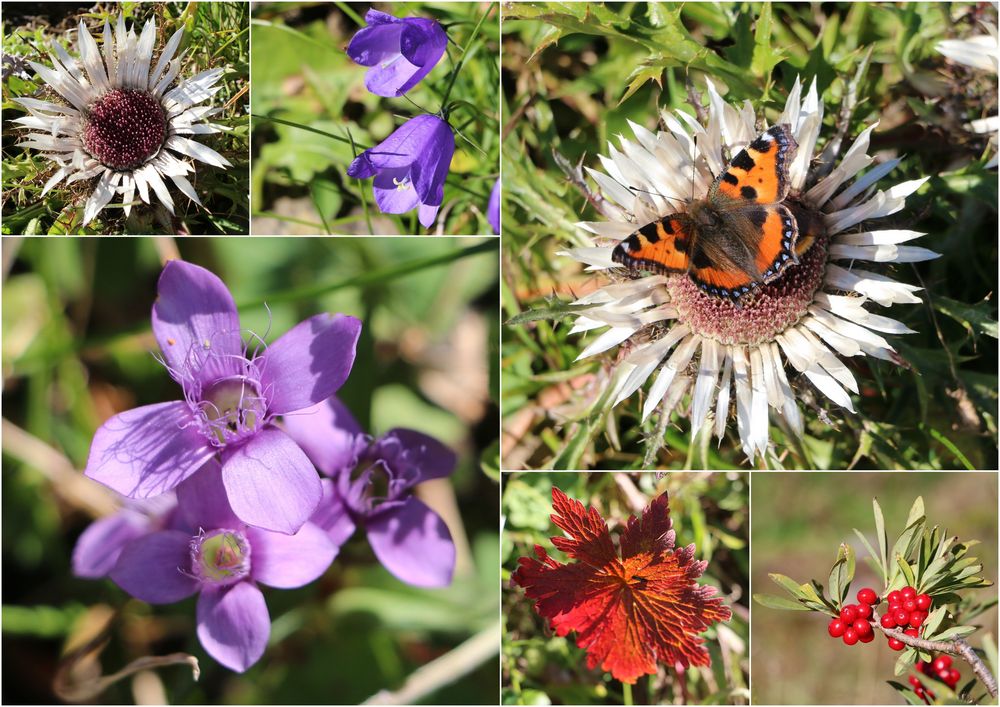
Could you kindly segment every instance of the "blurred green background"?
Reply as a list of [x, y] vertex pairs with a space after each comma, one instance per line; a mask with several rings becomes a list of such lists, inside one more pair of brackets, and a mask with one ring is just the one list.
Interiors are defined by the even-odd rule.
[[[483, 469], [495, 469], [497, 428], [497, 239], [114, 239], [3, 239], [3, 303], [3, 703], [56, 702], [52, 684], [63, 649], [90, 634], [115, 609], [120, 610], [100, 659], [105, 673], [112, 673], [139, 656], [184, 651], [201, 658], [202, 680], [192, 683], [190, 671], [182, 666], [157, 670], [164, 700], [175, 703], [357, 703], [383, 689], [396, 689], [416, 669], [486, 630], [498, 646], [498, 485]], [[432, 434], [457, 451], [460, 461], [453, 477], [459, 567], [452, 587], [436, 591], [414, 589], [394, 579], [375, 559], [362, 532], [355, 535], [322, 579], [296, 591], [265, 591], [273, 623], [271, 643], [263, 659], [242, 677], [223, 669], [204, 653], [194, 635], [194, 600], [155, 608], [130, 599], [110, 581], [79, 580], [70, 575], [70, 554], [77, 537], [106, 502], [102, 487], [81, 475], [92, 434], [103, 420], [122, 409], [180, 398], [180, 389], [153, 356], [156, 346], [148, 324], [162, 257], [178, 245], [183, 258], [213, 270], [227, 283], [241, 309], [242, 325], [273, 341], [300, 320], [324, 310], [359, 316], [364, 323], [355, 366], [340, 395], [366, 430], [378, 434], [400, 425]], [[495, 703], [499, 692], [495, 652], [423, 698], [430, 703]], [[118, 704], [157, 693], [125, 679], [98, 699]]]
[[[3, 234], [48, 235], [89, 234], [249, 234], [249, 118], [246, 113], [250, 78], [249, 6], [242, 2], [106, 2], [48, 2], [44, 3], [4, 3], [3, 52], [12, 65], [3, 64], [3, 171], [2, 190]], [[196, 138], [222, 154], [234, 165], [224, 170], [194, 161], [197, 173], [190, 178], [205, 208], [198, 207], [166, 180], [176, 204], [173, 218], [151, 195], [152, 207], [138, 202], [127, 219], [119, 195], [85, 228], [81, 227], [84, 204], [97, 183], [96, 178], [69, 184], [63, 181], [42, 197], [43, 186], [56, 168], [37, 151], [16, 147], [21, 131], [8, 121], [26, 115], [23, 108], [11, 99], [18, 96], [44, 96], [45, 85], [25, 63], [24, 69], [29, 78], [7, 69], [29, 60], [49, 67], [52, 42], [59, 42], [76, 57], [76, 30], [81, 18], [99, 39], [104, 18], [112, 23], [121, 12], [130, 28], [135, 21], [138, 33], [147, 19], [156, 18], [157, 40], [153, 53], [156, 58], [175, 30], [186, 29], [177, 54], [185, 53], [177, 83], [209, 68], [225, 68], [218, 93], [206, 104], [223, 109], [208, 121], [230, 128], [224, 133]]]
[[[371, 181], [348, 178], [345, 171], [357, 153], [380, 142], [409, 117], [440, 111], [452, 71], [465, 54], [463, 63], [448, 98], [448, 104], [459, 102], [448, 119], [456, 135], [456, 148], [439, 217], [445, 234], [492, 234], [486, 215], [488, 197], [499, 172], [498, 84], [499, 80], [499, 4], [490, 2], [400, 3], [261, 2], [254, 5], [252, 24], [253, 89], [252, 182], [253, 233], [264, 234], [315, 234], [424, 233], [415, 212], [399, 215], [380, 214], [373, 201]], [[368, 92], [363, 82], [367, 68], [356, 64], [345, 53], [350, 39], [365, 23], [363, 19], [369, 7], [401, 17], [418, 16], [438, 20], [449, 36], [449, 45], [440, 62], [418, 85], [399, 98], [381, 98]], [[476, 25], [486, 12], [486, 18], [472, 40]]]
[[686, 685], [677, 679], [674, 669], [661, 665], [657, 675], [641, 677], [633, 688], [634, 704], [748, 704], [748, 662], [747, 658], [749, 549], [747, 544], [749, 517], [749, 479], [746, 473], [675, 472], [658, 479], [655, 473], [503, 473], [502, 509], [505, 526], [502, 540], [504, 629], [502, 666], [503, 678], [503, 704], [535, 705], [552, 704], [622, 704], [622, 685], [600, 669], [586, 670], [586, 651], [577, 647], [575, 632], [564, 638], [557, 637], [544, 620], [538, 616], [521, 588], [511, 586], [510, 577], [521, 556], [535, 557], [533, 547], [539, 543], [557, 560], [566, 562], [566, 555], [553, 548], [550, 537], [564, 535], [551, 521], [551, 487], [556, 486], [572, 498], [597, 509], [608, 522], [613, 538], [617, 537], [617, 527], [663, 492], [670, 493], [670, 509], [679, 548], [695, 542], [697, 559], [709, 562], [700, 583], [716, 586], [734, 615], [726, 624], [715, 624], [703, 634], [712, 660], [712, 666], [686, 670]]
[[[916, 496], [924, 498], [928, 527], [939, 525], [963, 540], [979, 539], [982, 543], [969, 553], [982, 561], [984, 578], [997, 582], [997, 474], [993, 472], [971, 473], [916, 472], [903, 475], [891, 473], [753, 473], [751, 504], [752, 592], [787, 596], [767, 575], [781, 572], [802, 584], [814, 578], [826, 587], [841, 542], [851, 544], [858, 556], [856, 576], [849, 594], [852, 603], [858, 590], [868, 585], [881, 594], [882, 582], [863, 559], [868, 554], [851, 529], [856, 527], [874, 544], [875, 534], [871, 498], [876, 495], [883, 511], [890, 544], [899, 535]], [[828, 618], [818, 613], [774, 610], [753, 603], [751, 636], [752, 700], [759, 704], [900, 704], [900, 697], [885, 681], [893, 679], [906, 684], [907, 677], [893, 678], [893, 670], [898, 654], [888, 648], [884, 637], [877, 635], [873, 643], [847, 646], [827, 634]], [[996, 606], [971, 622], [984, 628], [965, 639], [979, 649], [985, 634], [998, 635]], [[995, 586], [967, 592], [979, 600], [997, 599]], [[956, 660], [964, 684], [973, 676], [967, 663]]]
[[[861, 356], [844, 361], [859, 382], [855, 415], [830, 405], [828, 424], [814, 411], [824, 400], [805, 406], [804, 454], [789, 453], [767, 463], [785, 468], [990, 468], [997, 466], [997, 171], [985, 168], [988, 136], [964, 131], [964, 122], [997, 114], [997, 75], [950, 63], [934, 49], [936, 42], [985, 32], [979, 21], [997, 23], [996, 5], [985, 3], [518, 3], [504, 5], [503, 40], [504, 288], [502, 294], [505, 319], [582, 297], [609, 281], [558, 252], [583, 243], [578, 221], [604, 220], [574, 183], [587, 178], [581, 167], [602, 168], [598, 160], [621, 135], [634, 139], [628, 120], [655, 131], [661, 110], [693, 113], [688, 87], [707, 104], [704, 84], [710, 78], [726, 102], [738, 106], [749, 99], [759, 120], [776, 121], [797, 76], [808, 86], [815, 75], [825, 114], [817, 154], [837, 135], [843, 98], [870, 49], [870, 64], [857, 86], [857, 104], [846, 125], [841, 155], [864, 128], [878, 121], [868, 152], [882, 162], [898, 156], [904, 161], [878, 184], [884, 189], [907, 180], [931, 177], [900, 213], [880, 221], [882, 228], [910, 229], [929, 234], [911, 243], [943, 254], [930, 262], [865, 268], [926, 289], [922, 304], [869, 309], [902, 322], [918, 333], [889, 338], [911, 369]], [[570, 468], [619, 469], [641, 467], [646, 439], [656, 433], [657, 414], [640, 423], [640, 394], [617, 406], [607, 424], [576, 419], [621, 350], [577, 362], [576, 357], [600, 332], [569, 335], [573, 318], [549, 316], [504, 328], [504, 468]], [[674, 413], [658, 463], [664, 468], [738, 468], [746, 464], [733, 421], [722, 445], [692, 446], [686, 418]]]

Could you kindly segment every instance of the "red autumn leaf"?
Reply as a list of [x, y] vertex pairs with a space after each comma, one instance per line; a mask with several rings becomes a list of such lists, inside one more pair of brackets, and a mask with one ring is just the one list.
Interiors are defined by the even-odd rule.
[[633, 684], [640, 675], [656, 673], [656, 663], [710, 666], [710, 657], [699, 634], [713, 622], [728, 620], [732, 615], [712, 586], [699, 586], [695, 580], [702, 575], [708, 563], [694, 560], [695, 545], [676, 550], [666, 492], [653, 500], [644, 510], [641, 519], [630, 517], [620, 538], [621, 558], [615, 549], [607, 524], [595, 509], [588, 509], [553, 486], [553, 522], [570, 537], [552, 537], [553, 545], [578, 562], [563, 564], [548, 556], [542, 546], [534, 546], [538, 559], [522, 557], [512, 579], [534, 602], [537, 614], [548, 619], [559, 637], [575, 630], [578, 646], [588, 651], [587, 668], [599, 666], [620, 681]]

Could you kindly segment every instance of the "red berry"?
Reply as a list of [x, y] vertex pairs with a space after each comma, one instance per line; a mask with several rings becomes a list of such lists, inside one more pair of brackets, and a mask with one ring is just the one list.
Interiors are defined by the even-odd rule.
[[867, 620], [872, 617], [872, 606], [868, 604], [859, 604], [856, 608], [857, 617]]
[[914, 600], [917, 594], [915, 588], [907, 586], [900, 591], [903, 601]]
[[888, 593], [887, 599], [890, 604], [895, 603], [897, 604], [902, 602], [902, 596], [901, 592], [897, 590], [894, 590]]
[[908, 625], [910, 615], [907, 611], [900, 609], [893, 614], [893, 618], [898, 626], [903, 626]]
[[920, 611], [916, 611], [910, 614], [909, 625], [914, 628], [918, 628], [923, 622], [926, 618], [926, 613]]
[[838, 638], [844, 635], [847, 625], [840, 619], [833, 619], [828, 626], [828, 632], [831, 637]]
[[887, 610], [890, 612], [894, 612], [902, 609], [903, 607], [901, 602], [889, 602]]
[[917, 604], [915, 600], [907, 600], [903, 602], [902, 607], [904, 610], [911, 613], [918, 610]]
[[926, 673], [928, 666], [931, 664], [925, 661], [921, 661], [915, 664], [915, 668], [918, 672], [922, 673]]
[[919, 637], [919, 632], [917, 628], [909, 628], [904, 631], [905, 635], [911, 636], [915, 638]]
[[873, 630], [870, 622], [864, 619], [857, 619], [852, 626], [856, 633], [858, 634], [859, 638], [869, 634], [873, 634]]
[[847, 624], [851, 624], [857, 619], [857, 609], [855, 605], [851, 604], [843, 606], [839, 617]]
[[858, 642], [859, 638], [858, 633], [852, 628], [848, 628], [844, 633], [842, 639], [845, 644], [850, 645], [854, 645]]
[[923, 686], [920, 686], [916, 687], [915, 692], [917, 696], [923, 698], [925, 693]]
[[902, 651], [905, 646], [901, 641], [895, 638], [891, 637], [888, 640], [888, 645], [892, 650], [897, 651]]
[[880, 623], [882, 627], [889, 629], [895, 628], [897, 625], [894, 618], [891, 614], [884, 614], [880, 619]]
[[952, 660], [950, 656], [946, 655], [941, 655], [933, 660], [933, 668], [934, 672], [939, 673], [949, 669], [952, 664]]
[[865, 604], [870, 606], [878, 604], [878, 596], [874, 590], [866, 587], [860, 590], [857, 595], [858, 600], [861, 604]]
[[873, 641], [875, 637], [874, 631], [869, 628], [869, 633], [859, 636], [860, 642], [865, 643], [869, 643]]
[[957, 670], [953, 669], [950, 670], [948, 679], [945, 681], [948, 686], [953, 688], [957, 684], [961, 678], [961, 673]]
[[914, 675], [910, 675], [909, 680], [910, 684], [915, 688], [917, 687], [921, 687], [922, 685], [921, 681]]
[[932, 604], [932, 599], [929, 595], [925, 594], [921, 594], [916, 597], [916, 604], [918, 609], [922, 611], [928, 611]]

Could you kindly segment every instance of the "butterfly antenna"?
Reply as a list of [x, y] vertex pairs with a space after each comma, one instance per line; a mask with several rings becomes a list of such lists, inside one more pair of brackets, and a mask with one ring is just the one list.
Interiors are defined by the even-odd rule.
[[691, 192], [690, 201], [693, 202], [694, 198], [696, 175], [696, 167], [695, 163], [698, 152], [697, 146], [698, 136], [696, 133], [693, 137], [694, 150], [694, 154], [692, 157], [691, 182]]
[[675, 201], [682, 202], [683, 200], [653, 191], [638, 188], [634, 186], [628, 185], [616, 179], [612, 175], [608, 174], [609, 177], [618, 184], [627, 190], [633, 193], [639, 192], [657, 196], [668, 201]]

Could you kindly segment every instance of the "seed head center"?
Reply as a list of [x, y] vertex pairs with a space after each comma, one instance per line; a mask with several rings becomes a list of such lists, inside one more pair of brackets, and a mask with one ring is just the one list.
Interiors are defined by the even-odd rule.
[[84, 130], [84, 144], [91, 155], [105, 166], [115, 170], [132, 170], [141, 166], [158, 152], [166, 139], [167, 129], [166, 118], [162, 107], [157, 99], [148, 93], [134, 90], [113, 89], [103, 94], [91, 107], [86, 118]]

